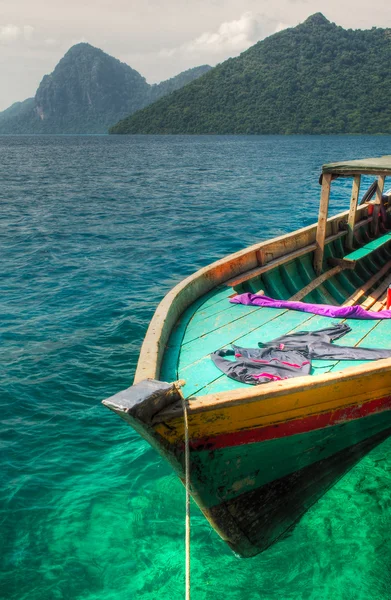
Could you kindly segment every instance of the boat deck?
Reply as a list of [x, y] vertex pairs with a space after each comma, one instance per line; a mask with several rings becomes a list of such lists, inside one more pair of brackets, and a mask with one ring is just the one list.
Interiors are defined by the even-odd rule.
[[[216, 290], [203, 298], [203, 302], [198, 305], [194, 303], [184, 314], [173, 333], [166, 351], [162, 368], [161, 379], [168, 381], [183, 379], [187, 382], [183, 389], [186, 397], [202, 395], [235, 389], [242, 387], [252, 387], [228, 378], [215, 366], [210, 358], [210, 353], [220, 348], [229, 347], [231, 343], [246, 347], [257, 347], [259, 341], [267, 341], [284, 334], [302, 330], [314, 330], [326, 327], [339, 320], [291, 310], [239, 305], [230, 303], [229, 298], [233, 291], [225, 287]], [[343, 345], [385, 348], [391, 348], [391, 320], [364, 320], [349, 319], [341, 321], [347, 323], [353, 330], [333, 343]], [[351, 366], [362, 364], [362, 361], [343, 361], [313, 360], [311, 374], [315, 375], [343, 369]]]
[[[160, 378], [165, 381], [186, 380], [183, 390], [186, 397], [203, 395], [246, 387], [250, 387], [229, 378], [216, 367], [210, 357], [210, 353], [220, 348], [230, 347], [232, 343], [245, 347], [257, 347], [259, 341], [268, 341], [281, 335], [300, 330], [315, 330], [329, 326], [339, 320], [291, 310], [249, 306], [229, 303], [229, 298], [235, 292], [230, 286], [220, 286], [196, 301], [186, 310], [175, 326], [164, 354]], [[357, 269], [336, 276], [307, 296], [304, 301], [341, 305], [350, 294], [388, 263], [391, 257], [391, 250], [383, 248], [360, 261]], [[263, 288], [267, 295], [286, 300], [297, 289], [309, 282], [315, 276], [310, 268], [312, 257], [308, 256], [303, 259], [276, 269], [257, 283], [251, 282], [238, 291], [256, 291]], [[344, 320], [353, 330], [333, 343], [342, 345], [385, 348], [391, 348], [391, 320], [363, 320], [350, 319]], [[359, 361], [337, 361], [313, 360], [311, 374], [316, 375], [363, 364]], [[344, 255], [336, 248], [330, 248], [331, 255]]]

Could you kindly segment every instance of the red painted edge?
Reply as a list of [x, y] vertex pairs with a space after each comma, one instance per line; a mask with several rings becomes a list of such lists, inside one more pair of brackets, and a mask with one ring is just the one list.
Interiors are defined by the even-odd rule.
[[211, 451], [222, 448], [276, 439], [292, 435], [304, 433], [334, 425], [337, 425], [391, 409], [391, 395], [383, 398], [373, 400], [361, 405], [354, 405], [333, 411], [319, 414], [303, 418], [290, 420], [283, 423], [261, 427], [249, 430], [226, 433], [211, 437], [203, 438], [189, 441], [191, 449], [198, 450], [206, 449]]

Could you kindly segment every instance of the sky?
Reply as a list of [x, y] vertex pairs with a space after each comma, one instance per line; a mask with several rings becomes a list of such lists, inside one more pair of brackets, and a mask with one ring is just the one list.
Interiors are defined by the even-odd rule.
[[343, 0], [276, 0], [272, 3], [267, 0], [28, 0], [0, 0], [0, 110], [34, 95], [43, 75], [51, 72], [60, 59], [71, 46], [81, 41], [88, 42], [126, 63], [141, 73], [149, 83], [159, 82], [197, 65], [206, 64], [214, 66], [228, 58], [236, 56], [258, 41], [287, 27], [295, 26], [316, 12], [321, 12], [330, 20], [345, 28], [366, 29], [373, 27], [391, 27], [391, 13], [388, 0]]

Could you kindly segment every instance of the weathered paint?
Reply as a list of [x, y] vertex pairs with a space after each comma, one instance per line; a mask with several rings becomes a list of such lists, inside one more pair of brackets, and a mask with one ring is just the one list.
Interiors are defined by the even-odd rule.
[[244, 444], [215, 448], [213, 445], [209, 448], [191, 451], [191, 461], [192, 485], [202, 499], [203, 505], [209, 507], [235, 497], [239, 494], [261, 486], [294, 472], [320, 460], [327, 458], [338, 452], [371, 436], [391, 427], [391, 397], [382, 406], [383, 412], [369, 415], [360, 419], [357, 414], [355, 419], [338, 424], [294, 434], [290, 430], [287, 435], [263, 440], [250, 441]]
[[[391, 430], [391, 361], [384, 361], [384, 367], [362, 365], [341, 373], [341, 363], [330, 360], [327, 369], [314, 360], [314, 371], [320, 375], [264, 386], [266, 390], [256, 390], [251, 386], [243, 387], [221, 375], [210, 361], [208, 353], [235, 341], [249, 346], [296, 329], [321, 327], [319, 318], [292, 312], [232, 306], [227, 302], [233, 288], [224, 288], [224, 282], [236, 277], [240, 282], [236, 291], [256, 291], [263, 289], [269, 295], [285, 300], [307, 286], [315, 277], [313, 264], [316, 227], [312, 226], [251, 247], [204, 268], [177, 286], [160, 304], [150, 325], [141, 353], [135, 381], [160, 377], [170, 381], [186, 376], [191, 454], [191, 490], [194, 498], [215, 529], [241, 555], [250, 556], [266, 548], [290, 527], [312, 503], [362, 456], [388, 436]], [[342, 303], [391, 259], [390, 249], [379, 241], [371, 242], [368, 231], [367, 207], [359, 207], [354, 232], [359, 244], [370, 243], [358, 256], [357, 270], [334, 275], [304, 297], [308, 302]], [[142, 423], [132, 424], [171, 464], [183, 479], [183, 417], [180, 403], [160, 412], [144, 432]], [[324, 266], [328, 258], [342, 258], [346, 253], [340, 230], [347, 212], [327, 221], [324, 232], [328, 240], [324, 252]], [[342, 343], [361, 344], [372, 337], [389, 348], [389, 332], [383, 322], [355, 326], [349, 341], [345, 338]], [[245, 276], [253, 270], [255, 275]]]
[[203, 509], [204, 514], [215, 529], [234, 551], [244, 557], [250, 557], [266, 549], [296, 523], [309, 507], [317, 501], [332, 485], [372, 449], [390, 435], [391, 430], [387, 429], [362, 441], [286, 476], [272, 481], [265, 485], [245, 492], [208, 509]]
[[[232, 278], [245, 273], [258, 266], [286, 256], [298, 250], [304, 250], [314, 245], [317, 226], [314, 224], [291, 233], [257, 244], [231, 255], [203, 268], [180, 283], [166, 295], [159, 305], [150, 324], [143, 343], [137, 368], [134, 383], [150, 378], [155, 379], [159, 378], [165, 348], [171, 334], [177, 322], [188, 308], [195, 302]], [[344, 232], [340, 231], [348, 215], [348, 210], [327, 220], [326, 235], [331, 238], [336, 235], [340, 237]], [[361, 227], [360, 222], [366, 222], [368, 207], [363, 206], [358, 209], [357, 221], [357, 232]], [[333, 247], [332, 252], [338, 252], [338, 243], [334, 241], [325, 248]], [[307, 256], [312, 255], [312, 252], [307, 252]], [[278, 267], [273, 270], [278, 274]]]
[[[185, 379], [187, 386], [184, 391], [187, 397], [209, 393], [209, 388], [215, 392], [227, 389], [225, 379], [214, 365], [210, 364], [209, 354], [218, 348], [226, 346], [234, 342], [240, 345], [256, 345], [258, 341], [267, 340], [295, 329], [301, 325], [305, 328], [312, 327], [309, 314], [304, 316], [290, 311], [281, 311], [274, 309], [262, 309], [249, 306], [236, 306], [233, 310], [228, 301], [228, 295], [224, 298], [221, 290], [216, 289], [218, 301], [209, 305], [199, 304], [199, 300], [194, 304], [194, 308], [185, 325], [182, 317], [172, 334], [165, 352], [160, 376], [162, 380]], [[305, 297], [306, 300], [324, 303], [341, 304], [359, 287], [375, 274], [391, 259], [391, 253], [383, 247], [379, 247], [375, 244], [369, 257], [366, 250], [365, 256], [357, 263], [356, 269], [341, 273], [331, 278]], [[314, 277], [312, 260], [307, 254], [297, 259], [270, 271], [258, 278], [256, 284], [252, 281], [242, 283], [239, 289], [255, 291], [261, 288], [269, 295], [279, 298], [285, 299], [302, 286], [308, 284]], [[340, 258], [344, 252], [340, 239], [326, 246], [326, 258]], [[348, 363], [339, 363], [338, 368], [344, 368]], [[354, 324], [354, 330], [360, 327], [357, 320]], [[209, 303], [214, 293], [210, 292]], [[360, 343], [354, 340], [345, 343]], [[185, 315], [192, 311], [190, 306]], [[363, 295], [362, 302], [368, 297]]]
[[391, 410], [391, 396], [388, 397], [372, 400], [359, 405], [355, 404], [329, 412], [322, 413], [299, 419], [288, 420], [281, 423], [262, 427], [255, 429], [249, 429], [222, 434], [214, 437], [210, 436], [202, 439], [191, 439], [190, 446], [192, 449], [197, 450], [206, 448], [211, 451], [223, 448], [266, 441], [301, 434], [335, 425], [342, 424], [374, 414]]
[[[313, 385], [308, 384], [293, 393], [288, 391], [277, 396], [267, 397], [264, 388], [272, 390], [272, 384], [268, 384], [268, 388], [261, 386], [259, 399], [255, 395], [250, 402], [226, 403], [207, 406], [197, 405], [196, 413], [190, 403], [188, 418], [191, 439], [204, 439], [228, 433], [252, 430], [260, 427], [275, 426], [296, 419], [305, 418], [361, 405], [375, 399], [391, 396], [391, 369], [383, 372], [370, 373], [365, 376], [359, 376], [353, 380], [353, 388], [351, 379], [342, 380], [338, 376], [327, 385], [316, 386], [315, 378], [308, 377], [299, 379], [305, 381], [312, 380]], [[156, 425], [156, 431], [171, 444], [175, 445], [184, 440], [183, 418], [173, 418], [170, 420]], [[376, 361], [377, 365], [386, 361]], [[256, 389], [253, 394], [257, 393]]]

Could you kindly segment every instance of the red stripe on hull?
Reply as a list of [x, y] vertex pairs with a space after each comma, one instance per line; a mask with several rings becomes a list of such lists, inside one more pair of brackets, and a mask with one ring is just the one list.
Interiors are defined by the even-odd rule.
[[295, 420], [291, 420], [284, 423], [242, 431], [233, 432], [220, 435], [191, 441], [190, 445], [192, 449], [197, 450], [207, 449], [212, 450], [228, 447], [265, 441], [308, 432], [330, 426], [342, 424], [345, 422], [368, 416], [379, 412], [383, 412], [391, 409], [391, 395], [383, 398], [373, 400], [361, 405], [354, 405], [333, 411], [315, 415]]

